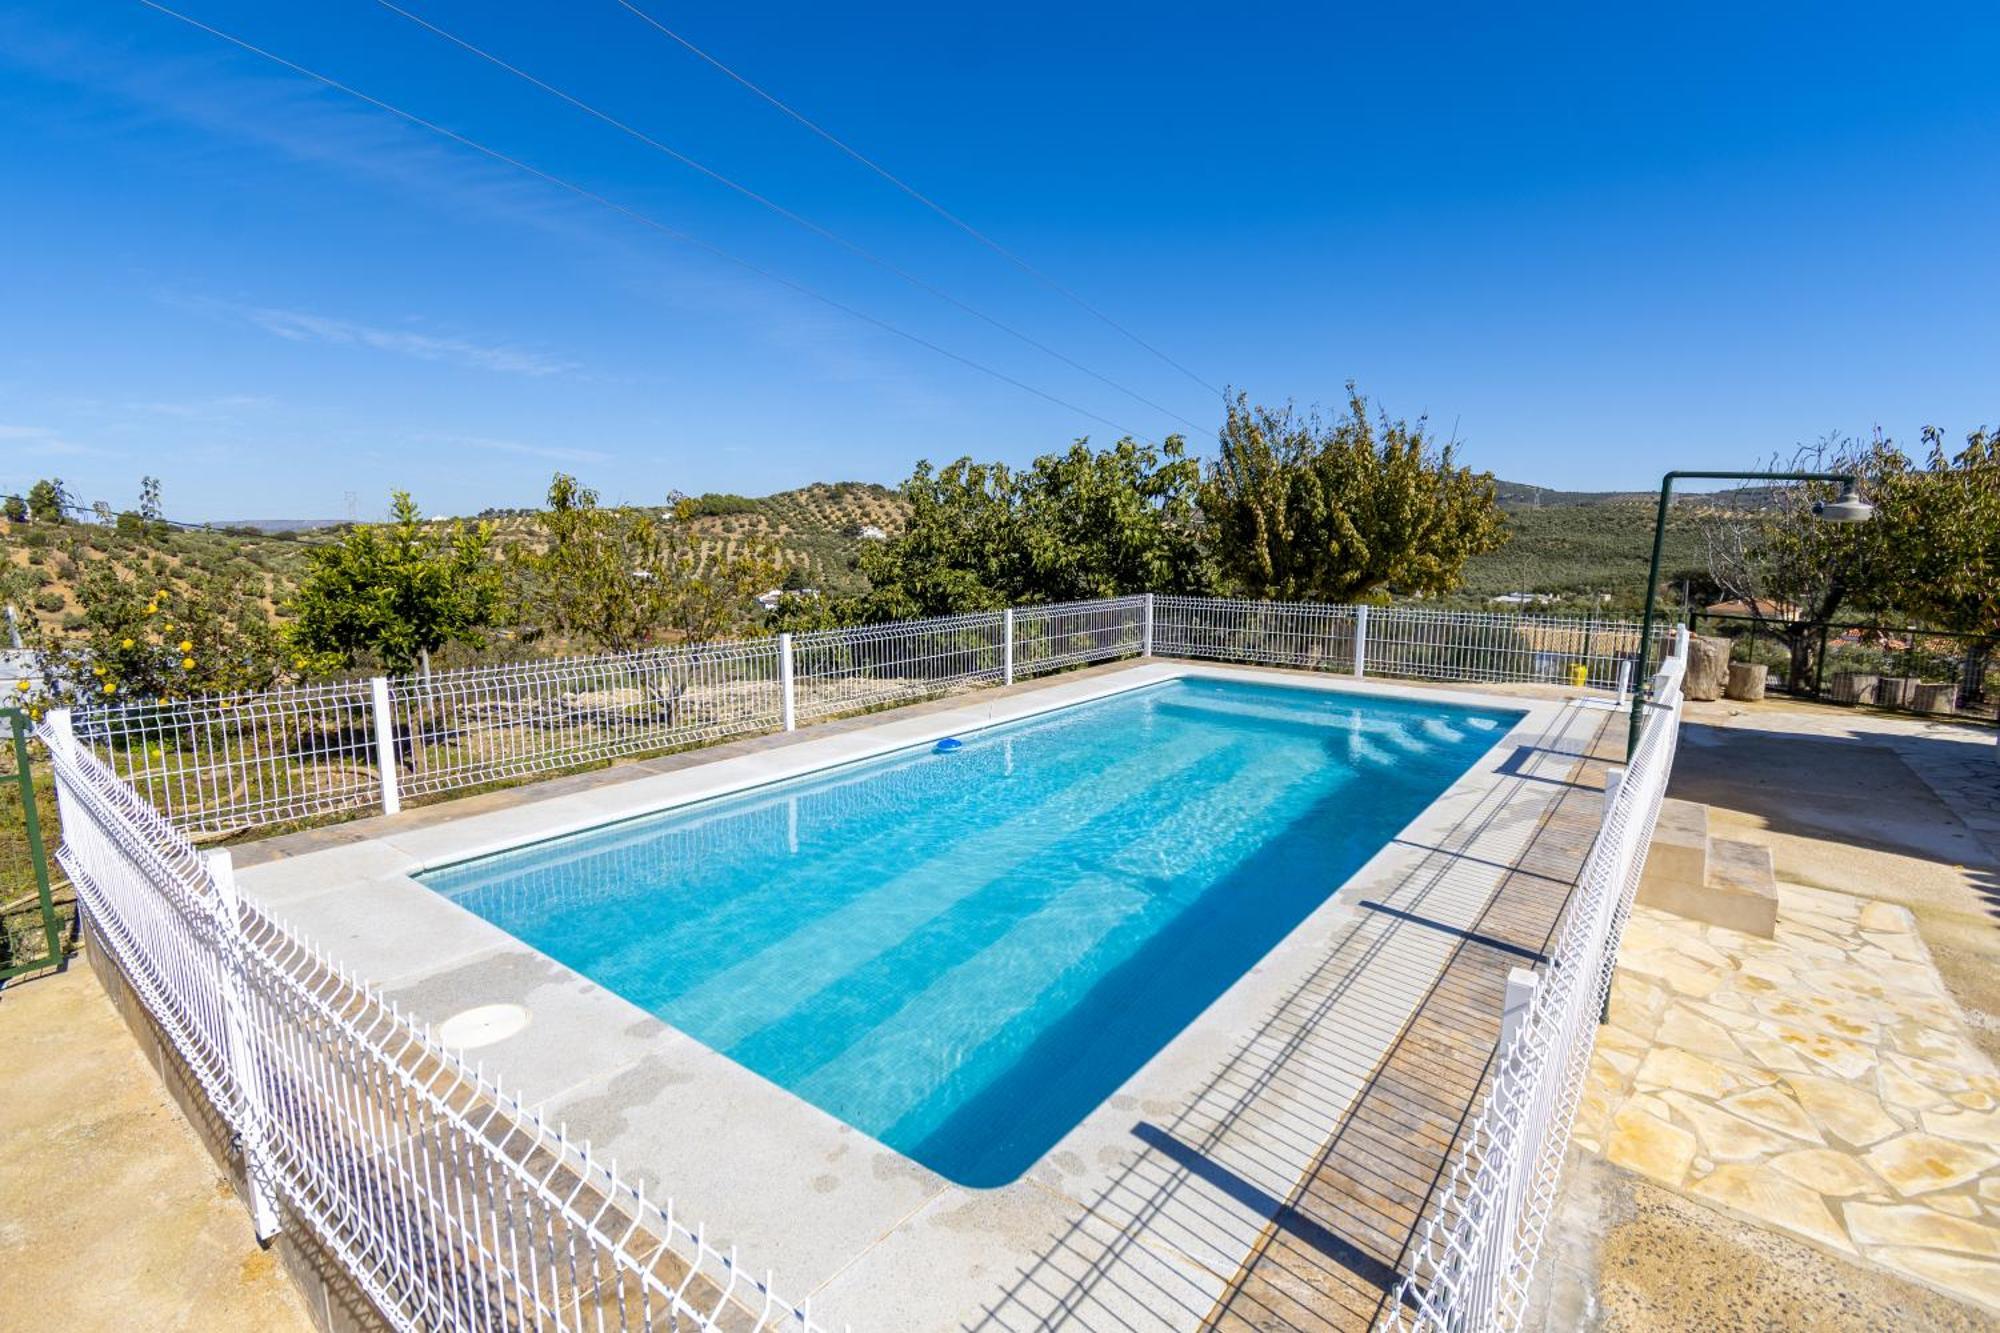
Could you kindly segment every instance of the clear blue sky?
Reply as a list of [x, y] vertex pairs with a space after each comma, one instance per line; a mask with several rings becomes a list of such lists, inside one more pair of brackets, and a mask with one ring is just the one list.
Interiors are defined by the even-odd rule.
[[[1737, 466], [1831, 431], [1963, 429], [2000, 419], [2000, 13], [1992, 6], [1472, 6], [680, 5], [640, 0], [657, 17], [1111, 313], [1202, 378], [1268, 401], [1337, 402], [1349, 377], [1390, 409], [1459, 432], [1466, 460], [1510, 478], [1580, 488], [1646, 486], [1666, 466]], [[801, 229], [367, 0], [279, 6], [243, 0], [175, 0], [182, 11], [537, 166], [1074, 405], [1050, 403], [301, 78], [130, 0], [0, 0], [0, 486], [60, 472], [82, 499], [131, 504], [142, 472], [164, 478], [168, 513], [196, 517], [340, 516], [350, 490], [367, 517], [400, 485], [438, 513], [534, 502], [559, 467], [624, 500], [715, 488], [761, 493], [815, 479], [901, 480], [917, 456], [1025, 459], [1083, 434], [1160, 436], [1186, 426]], [[609, 0], [546, 4], [403, 0], [404, 6], [872, 250], [1136, 393], [1213, 432], [1216, 397], [970, 240]]]

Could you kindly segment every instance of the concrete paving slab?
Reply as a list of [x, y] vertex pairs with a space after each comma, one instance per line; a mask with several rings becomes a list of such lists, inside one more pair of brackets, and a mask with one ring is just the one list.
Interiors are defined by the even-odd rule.
[[[686, 1215], [703, 1219], [717, 1234], [754, 1248], [755, 1262], [776, 1268], [787, 1292], [808, 1293], [874, 1245], [946, 1188], [943, 1178], [690, 1038], [654, 1043], [643, 1057], [607, 1078], [594, 1079], [550, 1103], [549, 1116], [612, 1157], [654, 1197], [671, 1196]], [[891, 1328], [878, 1310], [859, 1326]]]
[[863, 1322], [913, 1333], [1085, 1330], [1127, 1333], [1197, 1327], [1224, 1285], [1216, 1274], [1154, 1249], [1090, 1216], [1072, 1201], [1037, 1190], [972, 1191], [949, 1188], [814, 1296], [815, 1317], [834, 1325]]

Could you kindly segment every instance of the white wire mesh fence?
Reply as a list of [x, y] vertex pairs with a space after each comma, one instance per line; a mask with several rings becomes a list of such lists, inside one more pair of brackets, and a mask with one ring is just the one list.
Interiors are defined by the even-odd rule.
[[1580, 684], [1608, 690], [1618, 686], [1619, 664], [1637, 656], [1640, 627], [1630, 622], [1489, 613], [1432, 611], [1405, 607], [1370, 607], [1367, 619], [1366, 670], [1374, 674], [1436, 680], [1540, 682]]
[[1299, 667], [1325, 671], [1355, 672], [1357, 628], [1365, 619], [1367, 609], [1353, 606], [1164, 596], [1155, 599], [1154, 651], [1167, 655]]
[[1563, 1161], [1615, 962], [1622, 927], [1636, 892], [1676, 751], [1682, 706], [1681, 681], [1685, 658], [1670, 656], [1654, 683], [1649, 716], [1637, 747], [1606, 802], [1601, 831], [1583, 867], [1547, 965], [1535, 976], [1533, 996], [1517, 1029], [1503, 1037], [1488, 1095], [1418, 1233], [1406, 1277], [1381, 1324], [1385, 1329], [1478, 1331], [1519, 1327], [1541, 1243], [1555, 1206]]
[[792, 638], [797, 718], [823, 718], [1000, 682], [1004, 672], [1004, 612], [988, 612], [799, 634]]
[[247, 695], [89, 706], [76, 714], [77, 740], [174, 825], [191, 833], [212, 834], [374, 809], [396, 810], [405, 796], [428, 796], [611, 760], [646, 755], [1147, 653], [1377, 675], [1475, 682], [1520, 681], [1621, 689], [1639, 638], [1630, 622], [1234, 599], [1131, 596], [780, 636], [309, 686]]
[[[328, 960], [235, 894], [226, 861], [197, 854], [187, 836], [382, 804], [589, 762], [656, 751], [1146, 653], [1456, 680], [1622, 684], [1639, 639], [1631, 624], [1340, 606], [1138, 596], [832, 631], [154, 705], [125, 703], [45, 725], [66, 838], [60, 855], [98, 936], [241, 1146], [262, 1226], [289, 1215], [309, 1228], [399, 1328], [811, 1328], [809, 1311], [788, 1306], [663, 1202], [657, 1203]], [[1657, 685], [1650, 722], [1591, 853], [1521, 1031], [1500, 1053], [1488, 1098], [1421, 1230], [1407, 1280], [1385, 1322], [1403, 1328], [1480, 1329], [1515, 1324], [1549, 1213], [1599, 1007], [1675, 750], [1681, 660], [1670, 660]]]
[[1626, 621], [1387, 607], [1164, 596], [1155, 599], [1154, 648], [1159, 653], [1403, 678], [1484, 682], [1549, 683], [1603, 689], [1620, 689], [1622, 669], [1636, 657], [1640, 626]]
[[1138, 655], [1145, 651], [1148, 616], [1148, 597], [1129, 597], [1019, 608], [1012, 612], [1012, 670], [1016, 679], [1094, 662]]
[[778, 727], [781, 720], [778, 639], [766, 639], [655, 649], [619, 655], [559, 659], [394, 678], [390, 683], [397, 786], [405, 794], [431, 794], [550, 770], [665, 750]]
[[371, 686], [366, 680], [297, 687], [267, 692], [156, 702], [97, 703], [76, 713], [76, 738], [144, 801], [183, 828], [210, 833], [277, 823], [325, 813], [363, 809], [379, 804], [381, 789]]
[[68, 733], [66, 718], [55, 714], [40, 733], [50, 752], [65, 835], [60, 857], [86, 906], [93, 930], [240, 1147], [260, 1234], [269, 1235], [288, 1217], [308, 1227], [394, 1327], [411, 1330], [813, 1330], [809, 1309], [789, 1305], [675, 1210], [671, 1199], [651, 1199], [603, 1160], [434, 1039], [429, 1032], [236, 894], [225, 853], [205, 857]]

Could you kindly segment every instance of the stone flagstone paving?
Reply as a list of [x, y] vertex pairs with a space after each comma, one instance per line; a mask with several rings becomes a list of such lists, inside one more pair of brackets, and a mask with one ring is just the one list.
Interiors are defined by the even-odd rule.
[[1768, 941], [1645, 908], [1635, 909], [1622, 944], [1608, 1023], [1600, 1031], [1574, 1137], [1581, 1148], [1693, 1198], [2000, 1313], [2000, 1083], [1990, 1060], [1967, 1037], [1963, 1017], [1941, 983], [1908, 911], [1900, 906], [1781, 883], [1777, 938]]

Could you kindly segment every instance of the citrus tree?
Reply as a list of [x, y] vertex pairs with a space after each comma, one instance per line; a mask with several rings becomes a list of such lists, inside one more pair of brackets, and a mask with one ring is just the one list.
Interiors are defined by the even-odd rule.
[[1349, 384], [1347, 414], [1329, 423], [1311, 412], [1253, 406], [1240, 394], [1229, 404], [1217, 454], [1199, 496], [1218, 569], [1230, 589], [1257, 598], [1345, 602], [1386, 593], [1436, 595], [1456, 588], [1471, 557], [1500, 549], [1507, 538], [1492, 476], [1457, 465], [1454, 446], [1436, 444], [1423, 423], [1370, 417], [1366, 400]]
[[1142, 592], [1198, 592], [1210, 585], [1197, 498], [1201, 473], [1178, 436], [1157, 447], [1124, 439], [1107, 449], [1094, 451], [1084, 439], [1062, 452], [1042, 455], [1024, 470], [962, 458], [938, 470], [921, 461], [901, 491], [911, 507], [905, 526], [895, 538], [865, 547], [859, 561], [872, 589], [853, 612], [872, 620], [951, 614], [1021, 603], [1079, 600]]
[[623, 653], [660, 640], [700, 641], [719, 637], [744, 623], [751, 597], [773, 586], [780, 573], [776, 552], [758, 543], [706, 551], [694, 526], [700, 503], [676, 496], [662, 513], [638, 507], [600, 505], [598, 493], [566, 474], [556, 474], [549, 489], [546, 509], [538, 516], [541, 542], [510, 551], [519, 618], [532, 632], [567, 644]]
[[195, 576], [175, 588], [140, 580], [105, 562], [89, 566], [76, 590], [84, 622], [79, 630], [64, 633], [42, 632], [35, 649], [46, 694], [61, 702], [157, 702], [198, 694], [226, 694], [267, 689], [285, 675], [285, 657], [280, 637], [253, 596], [221, 577]]
[[355, 527], [336, 543], [310, 551], [306, 571], [288, 606], [293, 617], [287, 632], [298, 667], [320, 673], [374, 662], [393, 672], [419, 667], [428, 675], [430, 654], [450, 642], [477, 643], [500, 605], [501, 573], [493, 557], [491, 525], [426, 521], [407, 492], [396, 491], [388, 524]]

